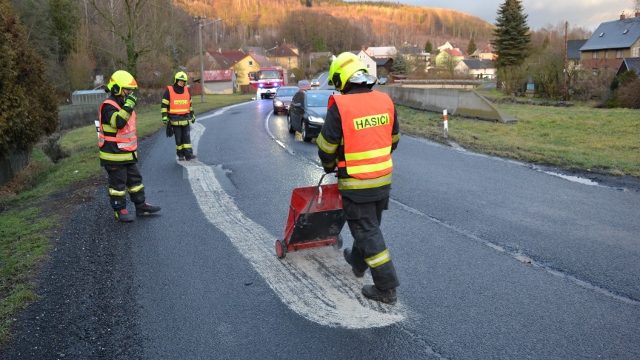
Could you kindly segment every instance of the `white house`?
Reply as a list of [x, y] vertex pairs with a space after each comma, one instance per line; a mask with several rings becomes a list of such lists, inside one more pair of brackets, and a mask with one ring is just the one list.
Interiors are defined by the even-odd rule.
[[376, 61], [371, 58], [364, 50], [361, 50], [357, 51], [351, 51], [356, 55], [364, 62], [369, 73], [370, 74], [377, 77], [377, 68]]
[[476, 78], [484, 78], [495, 79], [497, 70], [493, 61], [489, 60], [471, 59], [463, 59], [454, 67], [454, 72], [461, 74], [464, 74], [472, 76]]

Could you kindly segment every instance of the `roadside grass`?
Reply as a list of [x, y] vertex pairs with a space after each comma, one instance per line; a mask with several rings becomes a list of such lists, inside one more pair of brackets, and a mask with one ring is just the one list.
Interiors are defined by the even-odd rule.
[[[59, 144], [69, 156], [54, 164], [37, 145], [33, 148], [30, 165], [20, 171], [18, 175], [2, 188], [0, 202], [0, 348], [10, 339], [12, 319], [15, 313], [27, 307], [30, 302], [37, 300], [38, 296], [34, 290], [36, 285], [33, 279], [52, 244], [53, 234], [61, 225], [60, 211], [69, 205], [65, 196], [56, 196], [68, 192], [73, 193], [79, 190], [72, 185], [88, 181], [104, 173], [97, 156], [97, 138], [95, 126], [91, 125], [65, 132], [59, 140]], [[138, 136], [142, 138], [149, 136], [164, 127], [160, 114], [160, 105], [136, 109]], [[224, 106], [249, 101], [254, 95], [206, 95], [206, 102], [202, 103], [199, 96], [194, 97], [193, 106], [196, 114]]]
[[612, 175], [627, 175], [640, 177], [640, 143], [638, 139], [640, 132], [640, 111], [631, 109], [598, 109], [582, 105], [570, 107], [560, 107], [506, 104], [497, 104], [498, 108], [519, 120], [516, 124], [510, 125], [479, 120], [450, 117], [448, 127], [448, 138], [444, 138], [443, 121], [441, 114], [419, 111], [404, 107], [399, 107], [401, 133], [427, 138], [443, 143], [452, 141], [471, 151], [545, 165], [561, 167], [570, 170], [585, 170]]
[[13, 314], [20, 310], [25, 309], [29, 302], [33, 301], [38, 297], [32, 290], [34, 286], [30, 279], [34, 271], [51, 246], [46, 232], [55, 224], [55, 217], [40, 217], [40, 209], [34, 207], [9, 212], [8, 214], [3, 213], [1, 217], [2, 223], [0, 227], [0, 249], [1, 253], [0, 268], [1, 281], [0, 294], [0, 340], [4, 341], [8, 337], [11, 326]]

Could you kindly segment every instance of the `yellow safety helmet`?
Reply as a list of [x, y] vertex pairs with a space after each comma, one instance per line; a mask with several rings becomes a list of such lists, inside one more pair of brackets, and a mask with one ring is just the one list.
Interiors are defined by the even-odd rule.
[[356, 55], [350, 52], [343, 52], [331, 63], [329, 73], [328, 84], [334, 86], [336, 90], [342, 91], [348, 82], [360, 83], [365, 82], [368, 84], [375, 84], [375, 77], [369, 74], [363, 61]]
[[177, 81], [181, 80], [185, 81], [185, 85], [187, 82], [188, 78], [186, 73], [182, 71], [181, 71], [177, 73], [176, 72], [174, 79], [174, 83], [177, 83]]
[[118, 96], [122, 93], [122, 89], [137, 89], [138, 87], [137, 83], [133, 76], [128, 72], [123, 70], [119, 70], [114, 72], [110, 79], [110, 81], [107, 86], [107, 88], [113, 95]]

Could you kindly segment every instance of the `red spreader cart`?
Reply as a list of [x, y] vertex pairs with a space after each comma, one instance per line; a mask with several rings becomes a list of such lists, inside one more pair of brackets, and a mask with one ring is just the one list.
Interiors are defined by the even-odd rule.
[[290, 207], [283, 240], [277, 240], [275, 244], [276, 255], [280, 258], [284, 258], [287, 252], [332, 245], [338, 249], [342, 247], [342, 238], [340, 234], [345, 222], [342, 212], [342, 203], [337, 184], [329, 184], [321, 185], [326, 173], [321, 178], [317, 186], [295, 188], [292, 193]]

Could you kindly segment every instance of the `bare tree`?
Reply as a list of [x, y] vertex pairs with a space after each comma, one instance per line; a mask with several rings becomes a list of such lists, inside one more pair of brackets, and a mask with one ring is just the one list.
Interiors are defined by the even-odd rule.
[[102, 41], [111, 42], [98, 46], [110, 56], [116, 67], [124, 67], [136, 78], [139, 59], [159, 46], [163, 45], [168, 29], [172, 28], [170, 21], [173, 8], [171, 1], [165, 0], [111, 0], [107, 1], [97, 0], [87, 0], [97, 14], [100, 20], [99, 25], [109, 34], [110, 38], [103, 37]]
[[561, 54], [548, 51], [540, 54], [540, 56], [537, 63], [532, 64], [532, 68], [530, 72], [535, 80], [543, 89], [549, 98], [554, 98], [560, 95], [561, 91], [561, 82], [563, 71], [563, 58]]
[[446, 53], [442, 56], [444, 56], [443, 63], [443, 67], [446, 68], [447, 72], [451, 77], [451, 78], [455, 78], [455, 68], [457, 65], [461, 60], [458, 58], [456, 58], [447, 53]]
[[400, 29], [395, 23], [391, 23], [388, 30], [388, 34], [390, 38], [389, 43], [389, 45], [394, 45], [398, 44], [398, 39], [400, 31]]
[[504, 91], [506, 95], [511, 95], [515, 92], [521, 90], [526, 81], [527, 77], [527, 71], [525, 65], [513, 65], [498, 69], [498, 77], [502, 82], [504, 87]]

